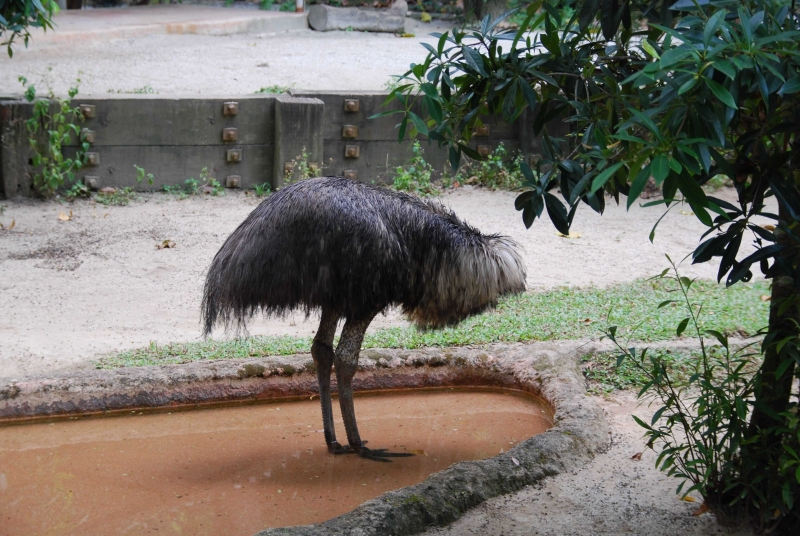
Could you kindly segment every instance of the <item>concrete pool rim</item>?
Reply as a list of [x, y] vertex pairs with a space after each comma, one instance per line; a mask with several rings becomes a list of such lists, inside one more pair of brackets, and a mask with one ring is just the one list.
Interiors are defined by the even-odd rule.
[[[268, 529], [257, 535], [402, 535], [419, 533], [431, 527], [446, 525], [489, 498], [518, 490], [552, 475], [577, 470], [610, 445], [609, 429], [600, 406], [586, 395], [584, 379], [580, 369], [580, 356], [595, 352], [594, 344], [560, 343], [537, 343], [529, 344], [498, 344], [477, 348], [429, 348], [414, 350], [363, 350], [353, 385], [357, 391], [443, 387], [493, 387], [519, 390], [542, 398], [554, 410], [554, 427], [528, 439], [499, 455], [485, 460], [459, 462], [419, 483], [383, 494], [342, 515], [319, 524]], [[316, 393], [316, 374], [309, 354], [219, 361], [200, 361], [186, 364], [97, 370], [47, 377], [0, 381], [0, 423], [83, 414], [141, 410], [175, 409], [213, 403], [310, 396]]]

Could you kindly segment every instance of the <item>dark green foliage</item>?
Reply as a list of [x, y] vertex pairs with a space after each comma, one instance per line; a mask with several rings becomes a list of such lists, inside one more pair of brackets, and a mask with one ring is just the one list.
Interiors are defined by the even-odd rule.
[[52, 16], [59, 11], [55, 0], [0, 0], [0, 46], [6, 45], [9, 58], [13, 56], [12, 46], [15, 39], [21, 36], [26, 47], [30, 38], [30, 28], [52, 29]]
[[[511, 122], [528, 106], [535, 111], [534, 134], [542, 136], [542, 158], [535, 167], [521, 164], [526, 189], [514, 203], [527, 227], [544, 214], [565, 235], [582, 204], [602, 214], [607, 195], [617, 202], [626, 195], [628, 207], [635, 203], [651, 178], [664, 197], [646, 204], [670, 208], [684, 202], [707, 228], [693, 256], [694, 262], [719, 262], [718, 279], [730, 285], [751, 279], [756, 268], [773, 281], [769, 325], [762, 347], [763, 362], [751, 382], [754, 403], [742, 444], [726, 444], [733, 456], [747, 456], [740, 467], [750, 480], [737, 502], [756, 526], [764, 529], [797, 521], [798, 509], [786, 486], [797, 486], [800, 476], [783, 472], [783, 446], [796, 435], [798, 348], [800, 317], [800, 239], [797, 234], [800, 211], [800, 20], [795, 0], [538, 0], [528, 5], [520, 30], [506, 30], [487, 17], [476, 30], [456, 30], [441, 35], [437, 47], [429, 46], [424, 62], [412, 65], [388, 99], [402, 103], [400, 134], [423, 135], [449, 148], [451, 165], [456, 169], [463, 155], [478, 158], [468, 144], [476, 123], [488, 114], [501, 114]], [[703, 186], [719, 176], [732, 181], [738, 197], [734, 204], [705, 193]], [[560, 139], [548, 134], [547, 122], [560, 117], [571, 124], [569, 135]], [[423, 99], [426, 117], [418, 117], [409, 110], [416, 99]], [[773, 195], [778, 204], [777, 214], [765, 210], [765, 200]], [[755, 243], [756, 251], [746, 256], [738, 254], [743, 244]], [[539, 35], [526, 30], [544, 27]]]

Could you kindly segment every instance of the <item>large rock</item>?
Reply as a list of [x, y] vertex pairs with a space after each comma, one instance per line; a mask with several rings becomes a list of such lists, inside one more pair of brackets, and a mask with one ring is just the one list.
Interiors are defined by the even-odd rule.
[[380, 9], [348, 7], [344, 8], [318, 4], [312, 5], [308, 11], [308, 23], [311, 28], [318, 31], [347, 30], [398, 33], [405, 33], [405, 19], [407, 11], [407, 4], [405, 0], [398, 0], [388, 9]]

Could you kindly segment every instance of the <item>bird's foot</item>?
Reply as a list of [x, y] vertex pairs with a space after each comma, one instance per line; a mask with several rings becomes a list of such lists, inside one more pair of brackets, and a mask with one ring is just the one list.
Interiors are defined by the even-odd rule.
[[413, 453], [395, 452], [390, 452], [386, 449], [370, 449], [363, 445], [367, 443], [365, 440], [359, 447], [355, 448], [349, 445], [345, 446], [340, 445], [337, 441], [328, 445], [329, 452], [335, 455], [346, 454], [356, 454], [360, 457], [376, 461], [387, 462], [392, 462], [389, 458], [404, 457], [409, 457], [414, 455]]

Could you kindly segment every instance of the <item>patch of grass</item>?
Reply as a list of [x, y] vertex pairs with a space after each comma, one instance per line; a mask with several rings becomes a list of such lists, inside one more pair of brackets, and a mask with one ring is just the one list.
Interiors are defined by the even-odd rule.
[[[625, 359], [617, 367], [617, 359], [620, 352], [608, 352], [596, 354], [589, 354], [581, 357], [583, 374], [589, 382], [587, 391], [594, 394], [607, 394], [616, 390], [633, 389], [640, 389], [649, 381], [648, 377], [629, 360]], [[661, 357], [670, 371], [670, 378], [679, 382], [685, 381], [695, 370], [701, 356], [700, 352], [683, 352], [667, 349], [649, 351], [648, 356]], [[710, 348], [710, 353], [716, 353], [719, 348]]]
[[223, 359], [237, 359], [275, 355], [287, 355], [310, 352], [312, 337], [272, 336], [274, 337], [255, 337], [236, 339], [225, 341], [206, 341], [195, 343], [176, 343], [160, 346], [153, 342], [146, 347], [105, 357], [97, 362], [97, 368], [111, 369], [121, 367], [188, 363], [193, 361]]
[[219, 196], [225, 195], [225, 187], [211, 175], [208, 167], [203, 167], [200, 173], [200, 179], [192, 178], [186, 179], [182, 185], [162, 185], [162, 193], [176, 196], [178, 200], [182, 200], [192, 196], [204, 195]]
[[158, 93], [150, 85], [146, 85], [139, 88], [135, 88], [131, 90], [127, 90], [117, 89], [118, 90], [110, 89], [107, 90], [108, 93], [125, 94], [154, 94]]
[[463, 184], [477, 185], [494, 190], [498, 189], [513, 190], [519, 189], [525, 179], [520, 170], [520, 165], [523, 159], [521, 154], [509, 155], [501, 142], [484, 161], [469, 161], [458, 170], [455, 180]]
[[125, 206], [137, 199], [137, 194], [133, 188], [129, 187], [125, 187], [106, 192], [99, 192], [94, 197], [94, 202], [107, 206], [111, 205], [116, 206]]
[[[686, 314], [683, 308], [669, 306], [656, 311], [656, 304], [674, 297], [668, 282], [658, 280], [638, 281], [602, 289], [563, 288], [539, 293], [531, 292], [502, 300], [494, 310], [469, 319], [457, 326], [435, 331], [420, 331], [412, 327], [382, 329], [365, 337], [363, 348], [393, 348], [448, 347], [506, 342], [519, 342], [594, 338], [600, 336], [600, 330], [611, 325], [619, 325], [619, 338], [648, 342], [675, 339], [675, 327]], [[96, 365], [101, 368], [180, 363], [201, 360], [239, 358], [309, 352], [311, 338], [279, 337], [256, 337], [238, 340], [172, 344], [164, 346], [155, 345], [103, 358]], [[692, 288], [696, 301], [703, 303], [703, 320], [708, 327], [733, 335], [752, 336], [767, 323], [768, 303], [761, 301], [760, 296], [768, 294], [768, 282], [760, 282], [736, 285], [728, 289], [711, 281], [696, 281]], [[629, 327], [637, 321], [641, 322], [634, 329]]]
[[289, 92], [292, 88], [292, 86], [283, 86], [275, 84], [277, 85], [272, 85], [260, 88], [260, 89], [254, 92], [257, 94], [283, 94]]

